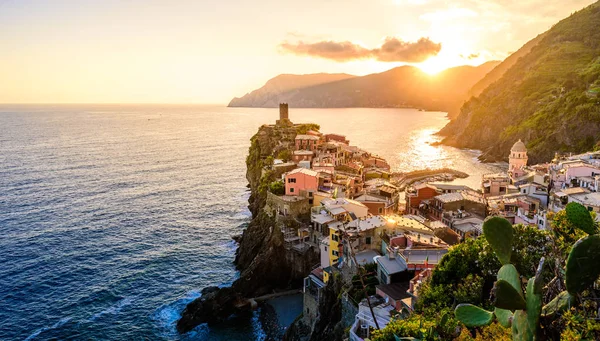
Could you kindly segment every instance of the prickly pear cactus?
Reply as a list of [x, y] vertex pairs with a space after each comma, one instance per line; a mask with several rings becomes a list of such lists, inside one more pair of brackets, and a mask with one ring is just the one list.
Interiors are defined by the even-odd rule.
[[519, 274], [514, 265], [510, 264], [506, 264], [501, 267], [497, 274], [497, 280], [503, 280], [507, 282], [522, 296], [521, 281], [519, 277]]
[[497, 280], [494, 286], [494, 291], [495, 295], [494, 306], [499, 308], [513, 311], [516, 310], [522, 310], [526, 308], [526, 302], [522, 295], [514, 288], [511, 284], [504, 280]]
[[562, 291], [551, 301], [542, 308], [542, 316], [552, 316], [558, 313], [560, 313], [570, 308], [574, 303], [574, 297], [567, 291]]
[[486, 220], [483, 225], [484, 236], [494, 251], [497, 257], [503, 265], [509, 264], [511, 256], [514, 230], [511, 224], [505, 219], [501, 217], [493, 217]]
[[597, 280], [600, 275], [600, 235], [591, 235], [581, 239], [575, 243], [567, 259], [566, 266], [565, 280], [568, 292], [572, 295], [579, 293], [592, 285]]
[[542, 309], [542, 299], [541, 290], [537, 291], [535, 288], [535, 278], [531, 278], [528, 283], [527, 290], [526, 298], [527, 306], [526, 310], [527, 314], [528, 328], [529, 332], [531, 332], [531, 339], [533, 339], [537, 333], [538, 326], [541, 313]]
[[496, 317], [499, 322], [503, 327], [507, 328], [511, 327], [513, 314], [514, 313], [509, 310], [499, 308], [495, 307], [494, 313]]
[[529, 279], [525, 296], [522, 290], [520, 276], [514, 265], [510, 264], [514, 231], [512, 226], [506, 219], [499, 217], [487, 219], [483, 226], [485, 238], [491, 246], [499, 260], [503, 265], [497, 275], [497, 280], [494, 285], [494, 303], [495, 309], [493, 313], [469, 304], [460, 304], [455, 310], [455, 314], [458, 320], [470, 327], [489, 324], [493, 320], [493, 316], [496, 316], [500, 324], [505, 327], [512, 327], [513, 340], [533, 341], [536, 337], [542, 306], [542, 271], [544, 263], [544, 258], [541, 259], [535, 276]]
[[455, 310], [455, 315], [457, 319], [469, 327], [474, 327], [487, 325], [491, 323], [493, 319], [493, 313], [481, 308], [471, 304], [459, 304]]

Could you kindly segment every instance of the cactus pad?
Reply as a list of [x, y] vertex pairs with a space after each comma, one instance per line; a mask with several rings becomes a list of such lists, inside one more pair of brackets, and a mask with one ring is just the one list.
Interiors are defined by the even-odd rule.
[[513, 315], [513, 313], [509, 310], [507, 310], [499, 308], [495, 308], [494, 312], [499, 322], [503, 327], [507, 328], [511, 327], [511, 319], [510, 319]]
[[514, 231], [512, 225], [505, 219], [501, 217], [493, 217], [486, 220], [483, 225], [484, 234], [486, 239], [491, 246], [500, 262], [504, 265], [510, 263], [510, 262]]
[[526, 294], [527, 314], [527, 318], [530, 331], [535, 335], [537, 334], [537, 329], [539, 324], [539, 320], [542, 309], [542, 299], [541, 292], [537, 292], [535, 288], [536, 284], [536, 278], [530, 278], [528, 282]]
[[570, 295], [568, 291], [562, 291], [551, 301], [542, 308], [542, 316], [551, 316], [569, 309], [570, 306], [574, 304], [574, 297]]
[[495, 296], [494, 306], [499, 308], [513, 311], [521, 309], [526, 309], [526, 302], [522, 295], [508, 282], [504, 280], [499, 280], [494, 284]]
[[469, 304], [459, 304], [455, 310], [455, 315], [457, 319], [467, 326], [470, 327], [482, 326], [490, 324], [493, 318], [493, 313], [485, 310], [479, 307]]
[[572, 202], [568, 203], [565, 209], [567, 218], [573, 225], [589, 234], [593, 234], [596, 233], [596, 227], [592, 218], [589, 211], [582, 205], [578, 203]]
[[566, 265], [566, 285], [568, 291], [572, 296], [584, 290], [593, 284], [598, 278], [600, 274], [600, 235], [591, 235], [581, 239], [575, 243], [568, 257]]
[[518, 272], [513, 264], [506, 264], [501, 267], [497, 274], [497, 279], [506, 281], [510, 284], [522, 295], [521, 283]]
[[526, 311], [519, 310], [515, 312], [513, 320], [512, 327], [513, 340], [526, 341], [531, 341], [535, 338], [532, 332], [529, 328], [528, 322], [527, 315]]

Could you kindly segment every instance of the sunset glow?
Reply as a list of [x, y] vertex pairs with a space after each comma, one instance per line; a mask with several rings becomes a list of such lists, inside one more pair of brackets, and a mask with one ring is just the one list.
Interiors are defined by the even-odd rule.
[[[414, 65], [431, 74], [455, 65], [477, 65], [489, 60], [500, 60], [572, 12], [593, 2], [592, 0], [550, 1], [535, 0], [510, 3], [495, 0], [482, 2], [429, 0], [326, 1], [280, 2], [265, 0], [252, 2], [237, 0], [219, 4], [186, 0], [169, 2], [155, 0], [109, 1], [78, 1], [60, 0], [51, 2], [7, 1], [0, 4], [0, 44], [3, 48], [0, 70], [0, 102], [10, 103], [51, 102], [106, 102], [227, 103], [233, 96], [244, 94], [263, 85], [267, 80], [279, 74], [338, 73], [364, 75], [407, 64]], [[276, 10], [277, 15], [268, 15], [266, 9]]]

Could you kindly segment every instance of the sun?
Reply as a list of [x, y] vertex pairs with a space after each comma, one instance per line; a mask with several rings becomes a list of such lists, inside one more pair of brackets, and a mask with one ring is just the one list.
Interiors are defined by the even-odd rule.
[[447, 69], [449, 66], [445, 60], [441, 58], [437, 57], [431, 57], [425, 61], [415, 65], [423, 71], [431, 75], [434, 75], [438, 73], [443, 70]]

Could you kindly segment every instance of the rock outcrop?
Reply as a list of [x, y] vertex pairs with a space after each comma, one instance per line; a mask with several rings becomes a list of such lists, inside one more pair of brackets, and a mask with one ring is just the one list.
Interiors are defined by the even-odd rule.
[[264, 160], [281, 148], [285, 148], [295, 139], [296, 131], [294, 127], [284, 127], [262, 126], [252, 139], [247, 160], [247, 177], [251, 192], [249, 207], [253, 215], [253, 219], [240, 238], [234, 263], [240, 271], [240, 276], [230, 287], [222, 288], [211, 287], [203, 290], [202, 295], [187, 306], [176, 326], [180, 333], [188, 332], [200, 324], [206, 323], [213, 324], [221, 322], [231, 315], [245, 312], [251, 309], [250, 298], [268, 294], [280, 289], [298, 287], [313, 265], [319, 261], [318, 253], [310, 252], [301, 255], [285, 248], [283, 234], [276, 221], [263, 210], [266, 202], [267, 185], [271, 180], [268, 173], [263, 171]]

